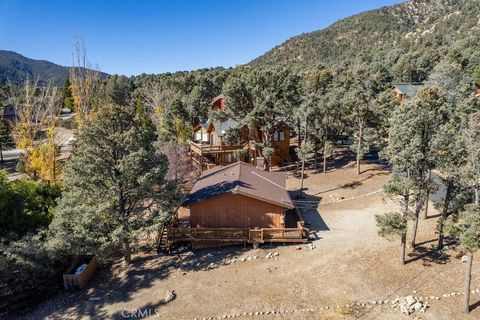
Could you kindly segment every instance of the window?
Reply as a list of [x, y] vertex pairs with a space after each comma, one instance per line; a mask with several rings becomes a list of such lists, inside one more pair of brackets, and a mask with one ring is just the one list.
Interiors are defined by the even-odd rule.
[[224, 154], [224, 161], [225, 163], [229, 163], [233, 162], [233, 158], [232, 153], [228, 153]]
[[202, 135], [202, 142], [209, 142], [209, 136], [208, 132], [203, 132]]
[[274, 134], [274, 141], [283, 141], [285, 140], [285, 136], [284, 136], [285, 134], [283, 130], [281, 131], [276, 131]]
[[200, 142], [202, 138], [202, 133], [201, 131], [197, 131], [195, 134], [195, 140], [196, 142]]

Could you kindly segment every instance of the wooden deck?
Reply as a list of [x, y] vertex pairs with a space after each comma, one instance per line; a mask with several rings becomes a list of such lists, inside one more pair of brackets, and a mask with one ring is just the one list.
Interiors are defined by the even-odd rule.
[[178, 242], [191, 242], [194, 247], [197, 244], [236, 244], [234, 243], [243, 244], [249, 243], [253, 244], [274, 243], [304, 243], [308, 241], [307, 235], [309, 231], [304, 228], [300, 221], [297, 228], [257, 228], [253, 229], [245, 228], [196, 228], [174, 227], [168, 228], [168, 239], [171, 244]]
[[246, 146], [244, 145], [217, 145], [203, 144], [199, 144], [194, 142], [190, 142], [190, 147], [192, 152], [200, 156], [202, 156], [221, 153], [227, 153], [232, 152], [236, 150], [242, 149]]

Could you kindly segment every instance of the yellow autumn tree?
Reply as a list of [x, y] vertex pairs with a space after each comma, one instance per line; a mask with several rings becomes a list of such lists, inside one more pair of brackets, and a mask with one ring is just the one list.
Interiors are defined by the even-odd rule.
[[15, 94], [14, 100], [16, 109], [17, 117], [13, 130], [13, 135], [16, 147], [22, 151], [22, 155], [20, 159], [20, 164], [23, 172], [32, 178], [50, 182], [56, 182], [61, 173], [56, 161], [58, 154], [58, 149], [55, 143], [55, 138], [56, 118], [59, 112], [61, 105], [60, 95], [57, 88], [49, 84], [40, 87], [37, 82], [25, 81], [23, 88]]
[[101, 92], [101, 84], [100, 73], [98, 70], [94, 70], [87, 59], [87, 54], [85, 42], [82, 38], [77, 37], [74, 42], [73, 51], [73, 56], [74, 58], [73, 65], [70, 69], [70, 87], [73, 97], [73, 106], [77, 128], [81, 128], [87, 119], [91, 117], [96, 105], [99, 105], [102, 96]]

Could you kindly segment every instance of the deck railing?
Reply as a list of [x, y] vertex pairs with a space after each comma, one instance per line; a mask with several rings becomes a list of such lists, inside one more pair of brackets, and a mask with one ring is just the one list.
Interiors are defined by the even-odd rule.
[[206, 144], [204, 145], [193, 142], [190, 142], [190, 145], [191, 151], [199, 155], [209, 154], [216, 153], [230, 152], [236, 150], [242, 149], [245, 145], [214, 145]]
[[245, 228], [169, 228], [169, 239], [173, 241], [208, 241], [241, 242], [259, 243], [270, 242], [305, 242], [304, 233], [304, 228], [257, 228], [253, 229]]

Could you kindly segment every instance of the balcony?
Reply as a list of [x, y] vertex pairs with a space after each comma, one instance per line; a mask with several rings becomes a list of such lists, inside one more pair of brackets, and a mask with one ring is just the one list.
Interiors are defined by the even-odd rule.
[[221, 153], [230, 152], [244, 148], [245, 145], [219, 145], [201, 144], [193, 142], [190, 142], [190, 145], [191, 151], [200, 156], [202, 156]]

